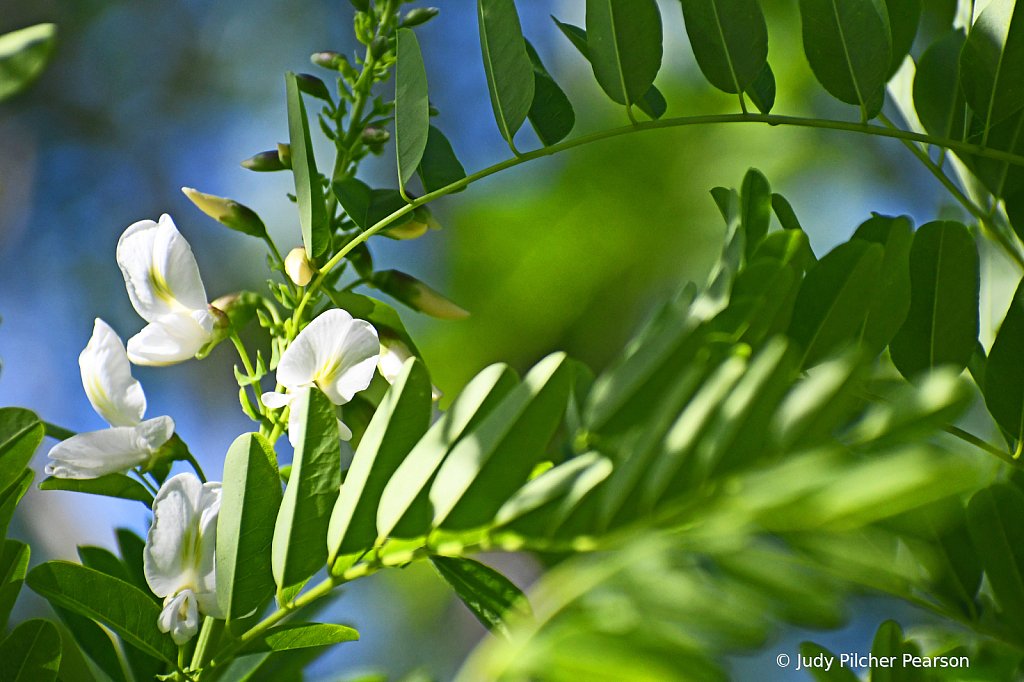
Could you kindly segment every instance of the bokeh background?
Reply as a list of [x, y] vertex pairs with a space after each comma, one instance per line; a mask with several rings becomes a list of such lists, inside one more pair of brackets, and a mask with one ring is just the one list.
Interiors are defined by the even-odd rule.
[[[59, 25], [59, 44], [52, 64], [31, 90], [0, 106], [0, 405], [20, 405], [78, 432], [103, 427], [81, 389], [76, 359], [99, 315], [127, 339], [144, 324], [132, 309], [113, 255], [118, 236], [132, 222], [170, 212], [193, 247], [211, 299], [238, 289], [260, 287], [268, 276], [261, 243], [222, 227], [195, 209], [180, 192], [182, 185], [236, 199], [260, 213], [283, 251], [300, 243], [297, 216], [284, 194], [293, 189], [290, 173], [254, 174], [241, 168], [238, 161], [287, 139], [283, 73], [291, 69], [331, 77], [309, 64], [308, 55], [324, 48], [353, 53], [352, 9], [346, 0], [0, 0], [0, 33], [47, 20]], [[551, 350], [562, 349], [599, 371], [617, 352], [655, 302], [683, 280], [701, 281], [720, 246], [724, 227], [708, 191], [716, 185], [738, 186], [747, 167], [757, 166], [794, 206], [819, 256], [844, 239], [873, 211], [911, 215], [918, 224], [958, 212], [942, 189], [897, 142], [824, 131], [731, 125], [656, 131], [604, 141], [500, 174], [432, 205], [444, 228], [412, 242], [370, 241], [377, 267], [402, 269], [426, 281], [473, 314], [465, 321], [441, 323], [408, 311], [402, 314], [428, 361], [436, 384], [452, 397], [475, 372], [498, 359], [523, 370]], [[418, 666], [440, 679], [448, 679], [485, 631], [425, 565], [357, 581], [322, 616], [357, 626], [363, 641], [338, 647], [308, 668], [309, 680], [351, 679], [363, 670], [401, 675]], [[507, 158], [510, 153], [494, 125], [479, 50], [474, 2], [437, 0], [442, 15], [418, 30], [440, 126], [469, 171]], [[134, 371], [146, 389], [150, 416], [169, 414], [211, 478], [220, 476], [223, 454], [235, 436], [253, 427], [238, 409], [233, 347], [225, 343], [205, 361]], [[144, 534], [149, 520], [138, 504], [32, 489], [16, 514], [11, 534], [33, 545], [32, 563], [75, 556], [76, 543], [115, 547], [113, 527], [128, 526]], [[518, 3], [525, 32], [575, 104], [578, 134], [625, 123], [625, 113], [602, 95], [587, 64], [560, 34], [548, 16], [583, 25], [583, 0], [533, 0]], [[780, 84], [776, 112], [850, 119], [857, 113], [831, 99], [818, 87], [802, 54], [796, 0], [763, 0], [771, 34], [770, 59]], [[734, 99], [706, 85], [689, 50], [678, 1], [661, 2], [666, 37], [664, 65], [656, 83], [669, 100], [668, 116], [732, 111]], [[905, 626], [927, 621], [924, 614], [885, 599], [864, 596], [851, 602], [847, 628], [812, 636], [835, 651], [866, 651], [881, 619], [898, 616]], [[804, 679], [804, 673], [777, 669], [775, 655], [794, 651], [807, 632], [782, 629], [761, 655], [736, 658], [730, 663], [740, 680]], [[917, 56], [952, 19], [955, 0], [929, 0], [914, 52]], [[486, 557], [525, 589], [536, 578], [539, 566], [526, 555]], [[396, 186], [392, 149], [364, 164], [360, 175], [373, 186]], [[24, 590], [11, 624], [48, 610], [45, 602]], [[321, 138], [316, 147], [320, 168], [330, 167], [333, 149]], [[520, 150], [538, 145], [528, 125], [517, 140]], [[65, 679], [90, 679], [68, 662]], [[45, 462], [45, 445], [32, 466], [40, 472]]]

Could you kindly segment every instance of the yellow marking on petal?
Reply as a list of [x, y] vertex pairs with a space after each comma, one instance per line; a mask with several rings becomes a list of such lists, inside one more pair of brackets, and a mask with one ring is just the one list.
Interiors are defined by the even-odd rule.
[[149, 279], [150, 287], [154, 295], [166, 303], [175, 311], [182, 311], [189, 312], [189, 309], [178, 302], [171, 290], [163, 274], [158, 268], [151, 266], [149, 269]]

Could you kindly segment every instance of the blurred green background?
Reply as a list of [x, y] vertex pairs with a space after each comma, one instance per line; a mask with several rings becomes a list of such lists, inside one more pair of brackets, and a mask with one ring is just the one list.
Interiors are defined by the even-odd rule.
[[[113, 255], [118, 236], [132, 222], [170, 212], [196, 253], [210, 299], [238, 289], [260, 287], [267, 275], [261, 244], [224, 228], [197, 211], [180, 192], [181, 185], [236, 199], [260, 212], [283, 251], [300, 243], [297, 216], [284, 194], [293, 190], [290, 174], [253, 174], [237, 162], [287, 139], [283, 74], [287, 69], [329, 75], [308, 64], [308, 54], [328, 48], [352, 54], [351, 6], [345, 0], [0, 0], [0, 33], [47, 20], [59, 25], [59, 44], [52, 65], [30, 91], [0, 106], [0, 354], [0, 404], [30, 407], [47, 420], [81, 431], [102, 426], [81, 390], [76, 359], [99, 315], [127, 339], [143, 325], [128, 301]], [[404, 318], [429, 362], [435, 383], [451, 397], [483, 366], [501, 359], [522, 371], [551, 350], [563, 349], [598, 371], [611, 360], [654, 304], [684, 279], [701, 281], [720, 247], [724, 227], [708, 190], [717, 185], [738, 186], [747, 167], [757, 166], [792, 203], [820, 256], [874, 212], [912, 215], [918, 225], [954, 208], [939, 186], [897, 142], [831, 132], [746, 124], [656, 131], [610, 139], [492, 177], [431, 207], [445, 228], [412, 242], [370, 241], [378, 269], [395, 267], [421, 278], [473, 314], [462, 322], [440, 322], [403, 310]], [[418, 665], [444, 680], [485, 631], [425, 566], [375, 576], [352, 586], [324, 616], [357, 626], [364, 639], [339, 647], [309, 668], [309, 679], [342, 679], [363, 668], [400, 674]], [[441, 16], [418, 30], [440, 126], [470, 172], [507, 158], [509, 151], [494, 125], [479, 53], [474, 2], [439, 0]], [[170, 414], [209, 474], [218, 477], [227, 445], [252, 424], [238, 410], [233, 348], [223, 344], [205, 362], [135, 370], [149, 397], [149, 415]], [[119, 524], [144, 532], [148, 522], [136, 504], [32, 489], [20, 508], [11, 533], [33, 545], [33, 562], [75, 556], [75, 544], [114, 545], [112, 528]], [[547, 16], [583, 25], [583, 0], [520, 1], [523, 29], [577, 109], [576, 135], [626, 123], [625, 113], [603, 96], [587, 66]], [[779, 83], [776, 113], [851, 119], [858, 113], [830, 99], [816, 83], [802, 54], [796, 0], [764, 0], [771, 37], [769, 57]], [[657, 83], [669, 102], [668, 116], [729, 112], [736, 103], [704, 82], [689, 50], [678, 1], [660, 2], [666, 34], [665, 61]], [[864, 650], [881, 618], [898, 616], [913, 622], [921, 616], [887, 600], [863, 599], [852, 605], [850, 627], [816, 640], [836, 650]], [[951, 22], [955, 0], [929, 0], [913, 54], [917, 55]], [[802, 673], [777, 669], [767, 655], [733, 662], [740, 679], [802, 679]], [[393, 149], [364, 163], [360, 176], [374, 186], [395, 186]], [[524, 588], [535, 578], [539, 566], [528, 556], [487, 557]], [[24, 593], [11, 625], [46, 609], [43, 601]], [[768, 649], [791, 651], [801, 633], [788, 631]], [[320, 168], [330, 167], [332, 147], [321, 138], [316, 147]], [[531, 130], [516, 140], [520, 149], [538, 146]]]

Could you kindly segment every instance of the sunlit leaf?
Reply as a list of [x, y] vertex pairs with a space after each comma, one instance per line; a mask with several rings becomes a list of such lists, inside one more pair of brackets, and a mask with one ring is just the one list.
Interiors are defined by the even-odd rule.
[[271, 562], [271, 553], [276, 521], [282, 498], [276, 455], [270, 443], [262, 435], [251, 433], [239, 436], [232, 444], [225, 456], [221, 508], [218, 522], [216, 558], [217, 600], [224, 617], [230, 622], [253, 613], [273, 595], [275, 582]]
[[359, 640], [359, 632], [343, 625], [312, 623], [283, 624], [273, 628], [255, 639], [242, 650], [243, 655], [265, 652], [276, 652], [297, 649], [326, 646]]
[[0, 492], [0, 537], [5, 537], [7, 529], [12, 519], [18, 503], [28, 490], [34, 477], [34, 473], [28, 469], [23, 469], [21, 475], [5, 489]]
[[334, 407], [328, 398], [316, 388], [300, 389], [291, 404], [292, 422], [297, 430], [292, 469], [277, 518], [272, 543], [272, 567], [279, 595], [284, 589], [305, 581], [325, 564], [328, 554], [326, 540], [331, 511], [339, 494], [341, 484], [340, 439]]
[[50, 58], [55, 45], [56, 28], [54, 24], [44, 23], [0, 35], [0, 101], [12, 96], [27, 86], [42, 72]]
[[29, 546], [16, 540], [6, 538], [0, 546], [0, 632], [5, 632], [9, 617], [19, 594], [27, 572], [30, 553]]
[[33, 412], [20, 408], [9, 407], [0, 409], [0, 491], [7, 488], [22, 476], [23, 471], [28, 464], [43, 438], [45, 430], [44, 426]]
[[360, 553], [372, 547], [378, 536], [376, 523], [378, 506], [385, 487], [399, 465], [425, 433], [429, 425], [431, 409], [431, 389], [430, 378], [425, 365], [418, 358], [410, 358], [383, 398], [363, 436], [355, 453], [339, 497], [331, 515], [327, 539], [331, 566], [339, 556]]

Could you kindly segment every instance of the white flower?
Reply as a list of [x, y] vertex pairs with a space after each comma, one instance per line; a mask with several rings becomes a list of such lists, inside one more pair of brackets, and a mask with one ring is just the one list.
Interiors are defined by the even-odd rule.
[[146, 399], [141, 386], [132, 376], [125, 346], [115, 332], [102, 319], [96, 319], [92, 337], [79, 358], [83, 385], [90, 402], [96, 411], [113, 428], [79, 434], [57, 444], [48, 454], [52, 461], [45, 468], [46, 474], [62, 478], [88, 479], [116, 472], [123, 472], [147, 462], [154, 452], [174, 435], [174, 421], [169, 417], [163, 416], [145, 421]]
[[[302, 330], [282, 356], [276, 371], [276, 380], [288, 390], [287, 394], [269, 392], [262, 395], [263, 404], [274, 409], [289, 405], [298, 389], [315, 385], [337, 406], [350, 401], [356, 393], [367, 388], [372, 380], [378, 358], [380, 347], [377, 332], [368, 322], [353, 319], [347, 311], [333, 308], [321, 314]], [[295, 446], [297, 436], [293, 411], [289, 426], [289, 438]], [[339, 421], [342, 440], [349, 440], [352, 436], [351, 431]]]
[[144, 553], [144, 571], [148, 584], [155, 595], [164, 598], [164, 607], [158, 619], [158, 627], [163, 632], [170, 632], [175, 643], [182, 645], [198, 632], [200, 614], [220, 618], [224, 617], [216, 601], [216, 538], [222, 491], [220, 482], [203, 483], [192, 473], [183, 473], [165, 481], [153, 504], [154, 519], [147, 537]]
[[116, 256], [125, 280], [128, 293], [135, 309], [149, 324], [128, 342], [127, 355], [133, 363], [143, 365], [168, 365], [192, 358], [212, 337], [215, 320], [208, 310], [207, 297], [191, 247], [178, 231], [169, 215], [163, 214], [158, 223], [150, 220], [137, 221], [125, 231], [118, 242]]
[[[389, 384], [393, 384], [401, 372], [406, 361], [414, 356], [407, 345], [400, 340], [392, 338], [382, 338], [379, 357], [377, 366], [379, 371]], [[443, 393], [437, 387], [432, 384], [431, 389], [432, 400], [436, 402], [443, 397]]]

